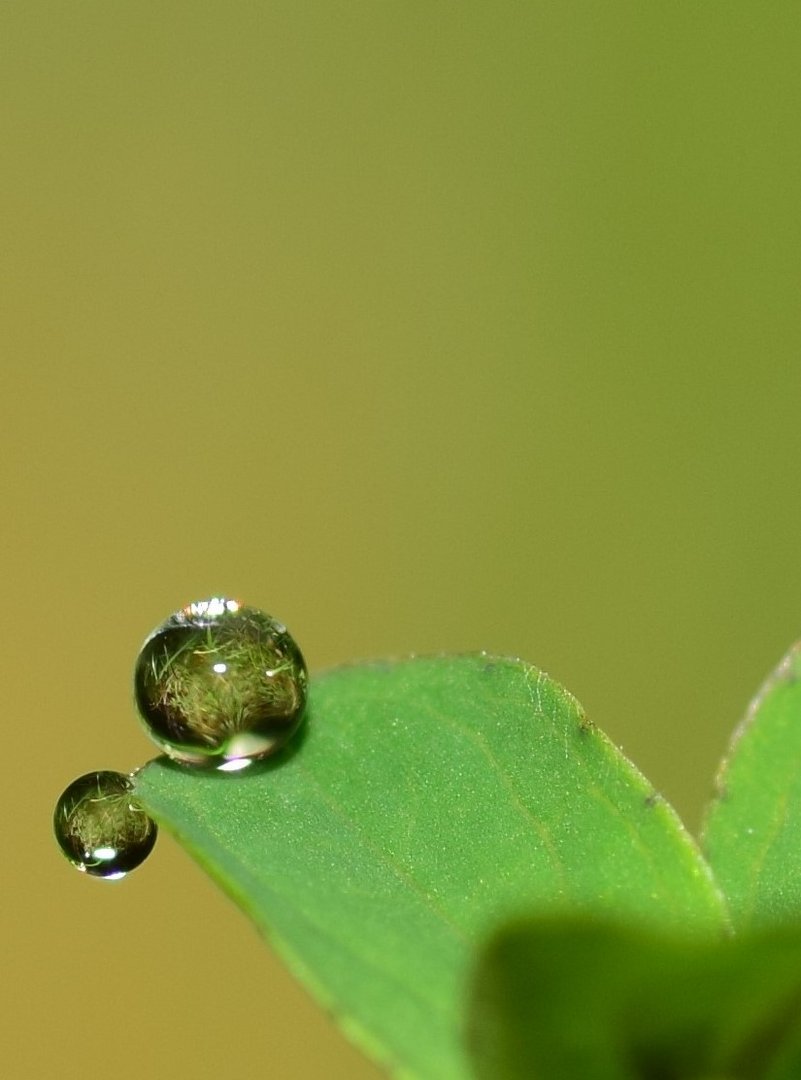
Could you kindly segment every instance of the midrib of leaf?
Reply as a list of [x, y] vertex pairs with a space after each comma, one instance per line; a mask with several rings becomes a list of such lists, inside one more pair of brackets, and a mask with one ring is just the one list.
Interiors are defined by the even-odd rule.
[[336, 799], [326, 792], [312, 774], [300, 764], [300, 768], [307, 780], [318, 792], [322, 800], [328, 805], [351, 833], [358, 837], [360, 846], [369, 850], [377, 861], [387, 866], [393, 874], [415, 893], [436, 919], [463, 944], [470, 939], [464, 928], [460, 926], [444, 912], [431, 895], [397, 859], [383, 850], [374, 842], [365, 836], [364, 832]]

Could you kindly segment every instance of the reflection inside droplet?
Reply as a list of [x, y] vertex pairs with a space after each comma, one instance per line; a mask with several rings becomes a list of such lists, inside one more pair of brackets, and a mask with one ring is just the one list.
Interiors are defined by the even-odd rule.
[[166, 620], [147, 638], [136, 661], [135, 690], [137, 708], [151, 738], [165, 753], [182, 764], [223, 766], [225, 771], [237, 771], [245, 766], [227, 764], [243, 758], [257, 760], [280, 750], [296, 732], [302, 720], [306, 700], [307, 674], [302, 654], [285, 627], [263, 611], [218, 597], [189, 604]]
[[146, 859], [155, 844], [157, 833], [156, 825], [134, 798], [132, 780], [123, 774], [109, 771], [87, 773], [71, 783], [58, 800], [54, 815], [54, 833], [63, 853], [75, 868], [90, 875], [110, 880], [118, 880], [137, 867]]

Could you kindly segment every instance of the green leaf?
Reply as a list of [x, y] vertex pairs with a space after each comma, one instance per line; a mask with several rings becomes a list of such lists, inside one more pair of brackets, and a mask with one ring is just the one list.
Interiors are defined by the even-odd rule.
[[795, 646], [760, 690], [733, 739], [716, 781], [717, 794], [709, 810], [703, 832], [703, 845], [718, 880], [727, 897], [736, 929], [797, 919], [801, 913], [801, 680], [801, 644]]
[[478, 944], [500, 921], [535, 908], [623, 913], [639, 921], [718, 932], [725, 919], [722, 901], [697, 850], [670, 808], [585, 716], [577, 702], [546, 676], [522, 662], [481, 655], [369, 664], [336, 670], [312, 681], [305, 732], [292, 749], [264, 766], [231, 775], [181, 768], [159, 759], [136, 775], [137, 792], [151, 814], [183, 844], [255, 921], [301, 980], [338, 1015], [350, 1035], [374, 1056], [394, 1068], [429, 1079], [467, 1076], [460, 1036], [466, 978]]
[[801, 1073], [801, 931], [797, 928], [721, 941], [683, 937], [573, 917], [523, 920], [506, 928], [490, 943], [475, 972], [469, 1019], [469, 1039], [479, 1080], [735, 1080], [796, 1080]]

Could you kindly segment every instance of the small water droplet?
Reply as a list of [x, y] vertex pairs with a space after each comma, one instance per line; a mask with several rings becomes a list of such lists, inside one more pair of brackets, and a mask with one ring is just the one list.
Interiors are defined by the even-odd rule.
[[[301, 651], [283, 625], [261, 610], [221, 597], [192, 603], [172, 615], [147, 638], [137, 658], [134, 678], [136, 703], [147, 732], [160, 749], [181, 764], [212, 765], [231, 771], [276, 752], [288, 742], [300, 725], [306, 700], [307, 672]], [[233, 768], [231, 761], [244, 763]]]
[[143, 862], [154, 846], [157, 835], [156, 825], [134, 799], [132, 780], [123, 774], [111, 771], [99, 771], [83, 775], [68, 786], [57, 802], [54, 817], [55, 836], [65, 856], [76, 868], [91, 875], [111, 880], [120, 879]]

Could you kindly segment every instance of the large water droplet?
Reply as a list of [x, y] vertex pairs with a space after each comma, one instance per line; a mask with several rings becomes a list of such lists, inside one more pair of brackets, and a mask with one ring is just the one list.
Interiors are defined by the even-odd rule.
[[284, 626], [262, 611], [222, 597], [193, 603], [172, 615], [147, 638], [140, 652], [135, 669], [135, 694], [137, 707], [150, 736], [167, 755], [184, 764], [237, 768], [229, 763], [255, 761], [281, 749], [299, 728], [306, 699], [307, 673], [302, 654]]
[[54, 815], [54, 829], [57, 840], [64, 854], [75, 867], [91, 875], [113, 880], [121, 878], [141, 864], [154, 847], [158, 828], [133, 798], [133, 783], [129, 777], [113, 771], [100, 771], [86, 774], [71, 783], [58, 800]]

